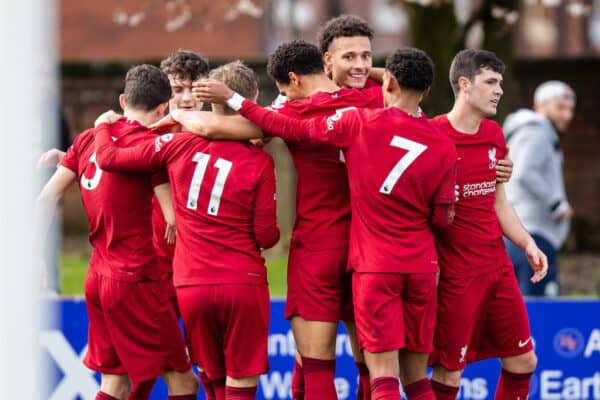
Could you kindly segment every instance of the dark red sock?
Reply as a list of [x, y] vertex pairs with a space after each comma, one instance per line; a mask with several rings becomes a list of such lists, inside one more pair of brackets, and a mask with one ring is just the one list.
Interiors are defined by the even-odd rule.
[[398, 378], [390, 376], [386, 376], [373, 379], [370, 384], [371, 388], [371, 396], [372, 400], [401, 400]]
[[168, 400], [196, 400], [197, 398], [197, 394], [188, 394], [184, 395], [168, 395]]
[[431, 380], [431, 386], [433, 391], [435, 395], [436, 400], [456, 400], [459, 391], [459, 387], [455, 387], [446, 385], [437, 381]]
[[108, 394], [101, 391], [99, 391], [96, 396], [95, 400], [118, 400], [118, 399]]
[[226, 378], [222, 378], [215, 380], [211, 380], [211, 385], [214, 391], [215, 397], [216, 400], [225, 400], [225, 384]]
[[515, 373], [502, 369], [502, 371], [498, 383], [495, 396], [495, 400], [523, 400], [527, 399], [529, 392], [532, 373]]
[[404, 391], [408, 400], [437, 400], [431, 386], [430, 382], [428, 378], [425, 378], [420, 380], [404, 386]]
[[371, 400], [371, 392], [369, 372], [368, 368], [365, 363], [355, 362], [358, 371], [359, 377], [358, 387], [357, 394], [357, 400]]
[[134, 383], [132, 390], [128, 398], [130, 400], [145, 400], [149, 399], [152, 392], [154, 386], [157, 380], [156, 378], [148, 380], [142, 382]]
[[292, 377], [292, 400], [304, 400], [305, 385], [304, 378], [303, 370], [302, 366], [298, 362], [296, 358], [293, 372]]
[[214, 389], [210, 380], [204, 371], [199, 371], [199, 374], [198, 374], [204, 390], [206, 400], [216, 400], [215, 395]]
[[255, 399], [256, 395], [257, 388], [256, 386], [252, 387], [238, 388], [236, 387], [226, 386], [226, 400], [246, 400]]
[[302, 367], [305, 384], [305, 400], [337, 400], [337, 394], [334, 382], [336, 360], [324, 360], [305, 357], [302, 357]]

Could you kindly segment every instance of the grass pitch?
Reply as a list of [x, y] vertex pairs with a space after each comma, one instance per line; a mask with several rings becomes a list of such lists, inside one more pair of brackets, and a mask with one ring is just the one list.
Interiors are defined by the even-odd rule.
[[[78, 255], [63, 255], [60, 260], [59, 266], [59, 270], [61, 286], [61, 294], [67, 296], [82, 296], [84, 289], [84, 282], [88, 264], [89, 258]], [[286, 293], [287, 265], [287, 258], [273, 257], [266, 260], [268, 278], [271, 297], [285, 297]]]

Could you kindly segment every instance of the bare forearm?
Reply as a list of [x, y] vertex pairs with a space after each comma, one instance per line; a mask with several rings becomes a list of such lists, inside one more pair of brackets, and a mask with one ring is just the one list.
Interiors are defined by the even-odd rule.
[[380, 67], [372, 67], [369, 72], [369, 78], [378, 83], [381, 84], [383, 83], [383, 79], [385, 71], [385, 69]]
[[508, 201], [505, 194], [503, 184], [497, 185], [495, 207], [498, 220], [505, 236], [523, 250], [533, 239], [523, 226], [512, 206]]
[[169, 225], [175, 225], [175, 216], [172, 198], [171, 189], [170, 183], [165, 183], [154, 187], [154, 192], [161, 208], [165, 221]]
[[57, 170], [46, 184], [40, 193], [37, 199], [34, 211], [34, 248], [37, 250], [41, 249], [42, 244], [46, 240], [50, 225], [56, 211], [58, 201], [61, 199], [68, 188], [76, 180], [76, 174], [65, 167], [59, 166]]
[[262, 130], [244, 117], [233, 115], [221, 115], [213, 112], [176, 110], [170, 114], [174, 119], [181, 124], [184, 130], [210, 139], [223, 140], [246, 140], [262, 138], [263, 136]]

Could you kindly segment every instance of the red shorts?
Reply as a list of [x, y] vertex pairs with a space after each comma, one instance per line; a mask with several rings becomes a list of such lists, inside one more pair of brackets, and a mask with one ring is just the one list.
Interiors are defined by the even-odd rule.
[[441, 278], [438, 289], [438, 307], [435, 338], [435, 349], [430, 358], [430, 365], [439, 364], [452, 371], [464, 369], [467, 363], [489, 358], [516, 356], [531, 351], [533, 346], [526, 308], [511, 265], [477, 276], [464, 278]]
[[127, 374], [135, 383], [155, 378], [168, 371], [184, 372], [191, 368], [182, 334], [171, 305], [162, 292], [163, 284], [159, 281], [125, 282], [111, 279], [88, 269], [85, 284], [86, 305], [89, 319], [88, 342], [88, 350], [83, 362], [87, 367], [97, 372], [109, 374]]
[[221, 285], [200, 285], [177, 287], [177, 294], [184, 324], [188, 346], [192, 361], [204, 370], [210, 379], [220, 379], [224, 377], [241, 378], [260, 375], [268, 371], [269, 367], [267, 349], [270, 305], [268, 285], [225, 284]]
[[322, 250], [312, 250], [305, 248], [291, 247], [289, 256], [287, 282], [287, 292], [285, 314], [285, 318], [289, 319], [295, 316], [300, 316], [305, 320], [312, 321], [339, 322], [340, 320], [353, 321], [352, 293], [351, 286], [352, 282], [351, 275], [347, 270], [348, 251], [347, 247]]
[[177, 299], [176, 292], [173, 281], [173, 271], [168, 272], [162, 269], [161, 274], [161, 279], [163, 286], [163, 290], [165, 295], [168, 299], [177, 317], [181, 317], [181, 313], [179, 309], [178, 301]]
[[432, 351], [436, 308], [436, 273], [409, 274], [401, 273], [359, 273], [355, 271], [353, 275], [354, 303], [357, 333], [360, 348], [373, 353], [405, 349], [415, 352], [428, 353]]

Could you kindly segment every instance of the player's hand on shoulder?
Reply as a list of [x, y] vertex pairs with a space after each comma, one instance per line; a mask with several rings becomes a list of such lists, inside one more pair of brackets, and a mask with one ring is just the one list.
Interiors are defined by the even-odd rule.
[[117, 113], [113, 110], [109, 110], [100, 115], [95, 121], [94, 124], [95, 127], [103, 123], [106, 123], [111, 124], [122, 118], [122, 115]]
[[548, 270], [548, 263], [546, 255], [540, 250], [531, 238], [524, 250], [527, 257], [529, 263], [534, 273], [534, 274], [530, 279], [532, 283], [537, 283], [541, 281], [546, 275]]
[[509, 149], [507, 146], [506, 151], [504, 158], [498, 161], [496, 167], [497, 179], [497, 183], [508, 183], [512, 175], [513, 169], [513, 162], [508, 155]]
[[54, 148], [42, 154], [38, 160], [37, 167], [40, 168], [51, 168], [58, 167], [62, 161], [66, 153], [58, 149]]
[[218, 117], [215, 113], [204, 111], [197, 111], [175, 110], [170, 113], [172, 117], [179, 125], [181, 131], [190, 132], [207, 138], [211, 138], [215, 126], [219, 126], [219, 121]]
[[254, 145], [261, 148], [267, 145], [271, 141], [273, 137], [269, 136], [270, 137], [265, 137], [258, 139], [251, 139], [250, 142]]
[[201, 79], [193, 83], [193, 93], [197, 101], [211, 103], [224, 104], [234, 95], [234, 91], [229, 88], [228, 86], [221, 82], [213, 79]]
[[174, 110], [169, 114], [165, 116], [158, 121], [150, 125], [149, 124], [149, 128], [162, 133], [180, 132], [182, 129], [181, 125], [175, 120], [173, 114], [178, 110]]

